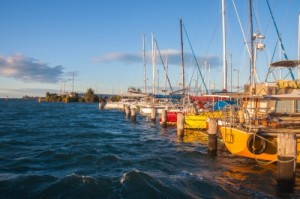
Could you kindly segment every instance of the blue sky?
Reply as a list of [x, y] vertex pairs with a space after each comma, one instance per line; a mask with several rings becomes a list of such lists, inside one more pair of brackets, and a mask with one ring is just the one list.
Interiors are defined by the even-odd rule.
[[[206, 62], [210, 67], [210, 73], [203, 71], [206, 83], [210, 87], [214, 84], [216, 88], [222, 89], [222, 38], [221, 15], [221, 0], [198, 0], [130, 1], [112, 0], [108, 1], [96, 0], [53, 0], [49, 1], [35, 0], [0, 0], [0, 23], [1, 27], [0, 36], [0, 97], [44, 96], [46, 92], [72, 91], [72, 76], [74, 72], [74, 92], [85, 92], [87, 88], [91, 87], [98, 93], [112, 93], [116, 94], [126, 91], [129, 86], [144, 87], [144, 71], [142, 55], [142, 34], [145, 33], [146, 52], [151, 54], [151, 33], [155, 36], [160, 52], [164, 59], [168, 56], [168, 72], [172, 87], [178, 87], [180, 80], [180, 36], [179, 21], [182, 17], [185, 30], [183, 39], [184, 43], [186, 78], [186, 84], [196, 85], [196, 76], [194, 72], [195, 63], [192, 55], [192, 48], [201, 66]], [[228, 66], [233, 68], [232, 83], [233, 87], [237, 85], [237, 70], [240, 71], [240, 86], [248, 82], [249, 72], [248, 58], [242, 34], [233, 5], [232, 0], [225, 0], [226, 4], [227, 38], [227, 58]], [[287, 54], [290, 59], [297, 59], [297, 46], [298, 14], [300, 10], [300, 0], [269, 0]], [[265, 0], [253, 0], [254, 14], [254, 31], [259, 31], [266, 36], [264, 42], [267, 48], [262, 52], [258, 52], [257, 65], [257, 72], [262, 80], [265, 76], [278, 38]], [[243, 28], [249, 42], [248, 1], [244, 0], [235, 1]], [[156, 80], [156, 85], [165, 86], [164, 71], [157, 51], [156, 76], [159, 72], [160, 78]], [[151, 57], [146, 56], [148, 85], [152, 85]], [[284, 57], [276, 52], [275, 61]], [[229, 71], [228, 90], [230, 90], [230, 73]], [[192, 47], [188, 44], [188, 38], [191, 43]]]

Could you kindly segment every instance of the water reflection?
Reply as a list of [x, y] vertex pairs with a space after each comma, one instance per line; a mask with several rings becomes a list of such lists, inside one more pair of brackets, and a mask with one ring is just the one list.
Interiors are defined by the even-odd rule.
[[[275, 197], [284, 198], [297, 198], [300, 187], [300, 168], [297, 168], [297, 173], [295, 181], [295, 184], [278, 185], [277, 180], [277, 164], [275, 163], [257, 161], [253, 159], [236, 156], [229, 153], [221, 140], [218, 140], [218, 149], [215, 158], [210, 158], [206, 159], [206, 165], [212, 165], [216, 168], [214, 171], [210, 171], [206, 173], [199, 171], [204, 178], [209, 179], [213, 181], [224, 189], [231, 193], [234, 190], [239, 193], [242, 191], [246, 198], [271, 198]], [[161, 129], [161, 134], [167, 135], [174, 141], [179, 144], [191, 144], [196, 147], [192, 150], [200, 150], [208, 155], [205, 157], [211, 157], [207, 150], [203, 151], [203, 149], [207, 147], [208, 141], [208, 136], [205, 132], [194, 130], [185, 130], [184, 136], [180, 137], [176, 135], [176, 128], [171, 129], [172, 133], [170, 135], [170, 127]], [[197, 147], [201, 145], [201, 149]]]
[[[184, 136], [176, 136], [176, 142], [181, 143], [190, 143], [194, 144], [199, 143], [203, 145], [206, 145], [208, 141], [208, 139], [207, 135], [203, 132], [196, 130], [191, 130], [185, 129], [184, 132]], [[175, 132], [176, 134], [176, 130], [175, 128]]]

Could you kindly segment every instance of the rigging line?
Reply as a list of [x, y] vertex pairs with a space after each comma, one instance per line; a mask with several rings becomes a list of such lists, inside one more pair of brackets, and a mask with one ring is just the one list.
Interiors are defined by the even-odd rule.
[[198, 69], [200, 75], [202, 80], [202, 82], [205, 88], [206, 94], [208, 94], [208, 90], [206, 84], [205, 84], [203, 76], [201, 71], [196, 57], [192, 47], [191, 44], [190, 40], [189, 38], [185, 27], [183, 23], [183, 28], [186, 34], [187, 38], [189, 44], [194, 58]]
[[[263, 29], [265, 29], [264, 33], [266, 34], [264, 35], [268, 35], [268, 31], [270, 30], [269, 27], [271, 24], [271, 20], [272, 22], [271, 16], [269, 20], [268, 18], [268, 22], [265, 24], [267, 24], [265, 28]], [[277, 7], [277, 2], [279, 1], [276, 1], [273, 5], [273, 9]]]
[[208, 48], [207, 46], [206, 55], [208, 53], [211, 47], [213, 39], [216, 35], [216, 33], [218, 29], [219, 26], [220, 28], [220, 21], [222, 20], [218, 20], [213, 32], [211, 35], [211, 37], [209, 41]]
[[254, 10], [253, 8], [255, 22], [257, 22], [255, 24], [258, 31], [261, 32], [261, 30], [258, 18], [258, 14], [257, 3]]
[[[156, 39], [155, 38], [156, 46], [156, 47], [158, 51], [162, 64], [165, 72], [166, 72], [166, 69], [165, 64], [159, 49]], [[171, 92], [173, 92], [173, 89], [170, 82], [168, 75], [166, 75], [170, 89], [171, 89]]]
[[[269, 1], [267, 0], [266, 0], [268, 8], [270, 12], [272, 20], [276, 30], [277, 35], [279, 39], [280, 44], [285, 58], [287, 61], [288, 59], [285, 49], [283, 45], [282, 40], [277, 27], [272, 11], [270, 7]], [[295, 81], [295, 77], [294, 76], [291, 68], [289, 68], [289, 71], [293, 81], [294, 79]]]
[[246, 44], [246, 46], [249, 57], [251, 57], [250, 49], [249, 48], [246, 38], [242, 25], [240, 20], [239, 15], [236, 8], [235, 1], [236, 0], [232, 0], [233, 5], [238, 19], [239, 24], [241, 29], [245, 44]]
[[196, 66], [195, 64], [192, 74], [192, 76], [189, 83], [188, 87], [191, 87], [192, 79], [193, 79], [196, 68]]
[[[268, 72], [266, 78], [265, 77], [265, 82], [267, 82], [269, 74], [272, 73], [275, 80], [277, 80], [277, 79], [273, 72], [273, 69], [269, 66]], [[273, 62], [272, 59], [273, 61], [276, 51], [279, 41], [277, 41], [272, 55], [271, 62]]]

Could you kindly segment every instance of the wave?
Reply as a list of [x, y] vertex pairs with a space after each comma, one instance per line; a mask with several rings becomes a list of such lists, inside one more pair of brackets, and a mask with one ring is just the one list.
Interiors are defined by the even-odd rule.
[[0, 186], [1, 198], [39, 198], [40, 193], [44, 191], [49, 184], [54, 183], [57, 179], [58, 178], [52, 176], [46, 175], [41, 176], [35, 175], [26, 176], [24, 175], [14, 175], [10, 176], [7, 176], [5, 179], [1, 178], [0, 182]]
[[121, 190], [122, 198], [188, 198], [188, 197], [172, 187], [171, 187], [166, 183], [165, 183], [158, 178], [152, 175], [145, 172], [140, 171], [136, 169], [134, 169], [130, 171], [123, 174], [120, 178], [120, 184], [122, 185]]

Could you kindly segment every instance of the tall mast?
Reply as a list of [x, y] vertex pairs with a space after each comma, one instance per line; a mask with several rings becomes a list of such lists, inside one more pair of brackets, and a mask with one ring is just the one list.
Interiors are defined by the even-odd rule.
[[226, 33], [225, 16], [225, 3], [224, 1], [226, 0], [222, 0], [222, 28], [223, 44], [223, 91], [227, 92], [227, 72], [226, 49]]
[[165, 93], [166, 91], [167, 87], [166, 89], [167, 85], [168, 71], [168, 50], [166, 53], [166, 64], [165, 77], [165, 83], [164, 87]]
[[75, 72], [73, 70], [72, 75], [72, 93], [74, 93], [74, 74]]
[[142, 34], [143, 49], [143, 57], [144, 71], [144, 92], [147, 93], [147, 85], [146, 72], [146, 68], [145, 53], [145, 33]]
[[159, 78], [160, 80], [159, 76], [160, 77], [159, 73], [159, 69], [157, 69], [157, 92], [159, 93], [160, 89], [160, 85]]
[[[299, 12], [298, 19], [298, 60], [300, 60], [300, 14]], [[298, 66], [298, 81], [300, 78], [300, 66]]]
[[155, 92], [155, 78], [156, 62], [156, 41], [155, 41], [153, 33], [152, 34], [152, 78], [153, 76], [152, 85], [152, 93], [154, 96]]
[[[181, 73], [182, 77], [182, 89], [186, 88], [185, 87], [185, 83], [184, 72], [184, 58], [183, 54], [184, 56], [183, 49], [183, 41], [182, 26], [182, 18], [180, 18], [180, 29], [181, 45], [181, 60], [182, 74]], [[183, 93], [185, 93], [184, 90]]]
[[253, 35], [253, 30], [252, 13], [252, 0], [249, 0], [249, 12], [250, 28], [249, 26], [250, 34], [250, 94], [253, 94], [254, 84], [254, 53], [253, 38], [254, 40]]

